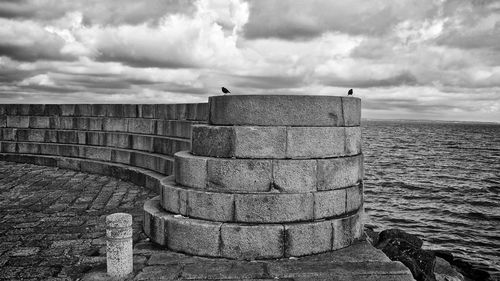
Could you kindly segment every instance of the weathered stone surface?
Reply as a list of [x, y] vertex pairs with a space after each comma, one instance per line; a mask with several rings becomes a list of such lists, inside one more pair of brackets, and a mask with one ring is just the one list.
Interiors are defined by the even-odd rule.
[[105, 137], [106, 145], [106, 146], [113, 147], [126, 148], [130, 148], [131, 146], [131, 136], [130, 134], [120, 133], [106, 133]]
[[29, 126], [29, 116], [7, 116], [7, 127], [16, 128], [28, 128]]
[[317, 180], [316, 178], [317, 174], [316, 160], [273, 160], [273, 179], [272, 188], [280, 192], [308, 192], [316, 190]]
[[271, 224], [261, 225], [246, 225], [230, 224], [224, 223], [221, 228], [222, 252], [222, 256], [235, 259], [251, 259], [274, 258], [278, 258], [283, 256], [283, 245], [284, 229], [282, 225], [275, 225]]
[[342, 97], [342, 108], [344, 116], [344, 125], [347, 126], [358, 126], [360, 125], [361, 115], [361, 99], [352, 97]]
[[315, 219], [327, 218], [341, 215], [346, 213], [346, 189], [340, 189], [338, 190], [321, 191], [314, 193], [314, 198], [315, 202], [314, 209], [314, 215]]
[[285, 225], [285, 235], [286, 239], [285, 256], [300, 256], [307, 255], [329, 251], [332, 249], [332, 223], [329, 221], [323, 221], [319, 222], [301, 223]]
[[287, 145], [286, 156], [292, 158], [322, 158], [342, 156], [347, 155], [345, 151], [345, 131], [343, 127], [289, 127], [287, 130]]
[[270, 184], [272, 180], [271, 160], [243, 159], [235, 159], [209, 158], [207, 162], [207, 188], [211, 190], [226, 191], [244, 191], [248, 192], [267, 191], [270, 189]]
[[103, 124], [103, 130], [108, 131], [115, 131], [126, 132], [127, 130], [127, 119], [123, 118], [105, 118]]
[[353, 155], [360, 154], [362, 151], [362, 142], [361, 131], [361, 127], [345, 127], [345, 151], [346, 155]]
[[156, 121], [152, 119], [148, 119], [132, 118], [133, 119], [128, 119], [128, 132], [134, 133], [147, 134], [154, 134], [155, 132], [156, 125], [155, 123]]
[[284, 158], [286, 149], [286, 127], [267, 127], [237, 126], [219, 126], [193, 125], [192, 149], [192, 153], [196, 155], [231, 158], [231, 157], [242, 158]]
[[106, 254], [107, 260], [106, 262], [108, 275], [114, 277], [124, 277], [133, 272], [133, 260], [132, 237], [132, 215], [124, 213], [115, 213], [106, 217], [106, 227], [107, 243]]
[[220, 246], [219, 235], [222, 223], [212, 222], [185, 218], [179, 217], [181, 218], [170, 217], [167, 224], [167, 233], [168, 237], [167, 246], [171, 249], [190, 254], [215, 257], [220, 256], [219, 251]]
[[183, 151], [175, 153], [175, 159], [174, 163], [175, 181], [181, 185], [194, 188], [198, 188], [203, 189], [206, 187], [207, 169], [207, 162], [208, 158], [196, 156], [191, 155], [189, 152]]
[[29, 127], [32, 128], [50, 128], [50, 117], [42, 116], [30, 116], [29, 121]]
[[184, 280], [240, 280], [253, 281], [258, 280], [265, 281], [269, 281], [269, 279], [262, 279], [266, 274], [263, 263], [232, 262], [211, 260], [203, 262], [186, 264], [179, 276]]
[[[360, 115], [360, 102], [349, 101], [343, 109], [341, 97], [327, 96], [291, 96], [269, 95], [227, 95], [223, 96], [213, 96], [209, 98], [210, 110], [209, 123], [216, 125], [260, 125], [265, 126], [269, 125], [274, 126], [344, 126], [347, 124], [350, 126], [359, 125], [359, 121], [357, 117]], [[359, 101], [358, 97], [350, 99]], [[347, 109], [347, 113], [342, 111]], [[345, 117], [350, 120], [344, 120]]]
[[153, 151], [153, 137], [151, 136], [137, 135], [131, 135], [130, 137], [132, 149], [146, 151]]
[[346, 193], [346, 212], [349, 212], [354, 211], [360, 208], [363, 204], [363, 193], [362, 184], [359, 184], [345, 189]]
[[260, 194], [235, 194], [235, 219], [240, 222], [257, 223], [267, 223], [288, 222], [309, 220], [313, 219], [313, 213], [314, 199], [312, 193], [301, 193], [297, 194], [285, 193], [270, 193], [268, 194], [262, 193]]
[[231, 221], [234, 216], [233, 212], [234, 203], [234, 199], [232, 194], [190, 190], [187, 194], [187, 216], [195, 218], [199, 218], [214, 221]]
[[338, 189], [354, 185], [363, 179], [363, 160], [362, 155], [338, 158], [320, 159], [318, 161], [318, 190], [327, 190]]
[[363, 228], [360, 215], [362, 214], [361, 210], [360, 212], [345, 218], [332, 220], [332, 227], [333, 235], [332, 250], [334, 250], [346, 247], [352, 244], [355, 240], [360, 238], [363, 232]]
[[18, 143], [17, 145], [18, 153], [32, 154], [36, 154], [40, 153], [40, 148], [39, 144], [35, 143]]
[[91, 107], [92, 116], [106, 116], [107, 114], [107, 105], [105, 104], [92, 104]]

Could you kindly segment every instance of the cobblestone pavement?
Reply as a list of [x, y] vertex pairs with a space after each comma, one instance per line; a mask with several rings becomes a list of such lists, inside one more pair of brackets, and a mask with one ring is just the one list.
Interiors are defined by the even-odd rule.
[[145, 240], [141, 233], [142, 217], [142, 205], [146, 199], [154, 196], [154, 194], [139, 186], [110, 177], [57, 168], [6, 162], [0, 161], [0, 280], [75, 280], [97, 266], [105, 266], [105, 215], [117, 212], [125, 212], [134, 215], [134, 240]]

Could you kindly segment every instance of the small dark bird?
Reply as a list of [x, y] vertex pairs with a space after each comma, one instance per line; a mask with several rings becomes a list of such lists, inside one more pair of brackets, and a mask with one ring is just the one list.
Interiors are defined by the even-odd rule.
[[353, 95], [353, 89], [350, 89], [348, 92], [348, 96]]
[[224, 87], [221, 88], [223, 93], [226, 94], [230, 93], [230, 91]]

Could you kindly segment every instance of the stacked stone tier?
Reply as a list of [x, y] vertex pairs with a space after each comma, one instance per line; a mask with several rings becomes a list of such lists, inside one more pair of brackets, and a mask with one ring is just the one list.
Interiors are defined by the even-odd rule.
[[173, 214], [162, 209], [160, 205], [160, 198], [158, 197], [146, 202], [144, 206], [144, 231], [154, 242], [167, 247], [172, 250], [200, 256], [219, 257], [234, 259], [265, 259], [307, 255], [335, 250], [349, 246], [362, 235], [361, 211], [341, 217], [310, 222], [263, 224], [256, 224], [217, 222], [208, 220], [195, 219]]

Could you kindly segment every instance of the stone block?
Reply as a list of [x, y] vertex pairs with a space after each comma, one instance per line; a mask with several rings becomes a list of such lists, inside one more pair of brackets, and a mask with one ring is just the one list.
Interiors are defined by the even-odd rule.
[[77, 131], [57, 131], [57, 136], [59, 144], [60, 143], [74, 143], [74, 144], [78, 143], [78, 136]]
[[45, 133], [44, 138], [44, 142], [52, 143], [56, 143], [58, 142], [57, 137], [57, 132], [59, 131], [53, 130], [46, 130]]
[[73, 119], [76, 125], [76, 129], [79, 130], [89, 130], [90, 128], [90, 122], [89, 118], [85, 117], [78, 117]]
[[54, 116], [56, 117], [52, 116], [54, 117], [50, 117], [49, 121], [49, 125], [51, 129], [58, 129], [60, 128], [61, 118], [62, 117]]
[[127, 119], [123, 118], [105, 118], [103, 121], [103, 130], [106, 131], [113, 131], [126, 132], [127, 130]]
[[[16, 153], [17, 149], [17, 147], [16, 143], [12, 142], [8, 142], [2, 141], [1, 144], [1, 151], [5, 153]], [[8, 162], [8, 159], [7, 160]]]
[[209, 158], [207, 162], [207, 188], [211, 190], [231, 192], [235, 191], [242, 192], [248, 192], [269, 191], [272, 180], [272, 165], [271, 160], [239, 159]]
[[[45, 130], [39, 129], [32, 129], [30, 130], [26, 130], [27, 134], [28, 132], [28, 137], [27, 141], [34, 142], [44, 142], [45, 138]], [[18, 130], [18, 132], [20, 131], [22, 130]]]
[[173, 155], [174, 151], [175, 152], [174, 148], [176, 140], [172, 139], [159, 137], [152, 137], [152, 152], [162, 154], [169, 155]]
[[50, 117], [42, 116], [30, 116], [29, 121], [29, 127], [32, 128], [50, 128]]
[[105, 104], [92, 104], [91, 107], [91, 116], [96, 116], [103, 117], [107, 115], [107, 105]]
[[362, 183], [358, 184], [360, 185], [357, 185], [350, 187], [346, 189], [346, 212], [351, 212], [357, 210], [362, 207], [363, 201], [363, 194]]
[[18, 143], [17, 146], [18, 153], [29, 154], [39, 154], [40, 148], [39, 144], [33, 143]]
[[208, 158], [197, 156], [192, 155], [186, 151], [185, 151], [175, 153], [174, 170], [175, 176], [175, 180], [178, 184], [189, 187], [194, 188], [204, 189], [206, 187], [207, 169], [207, 162]]
[[276, 258], [283, 257], [284, 249], [284, 227], [281, 225], [272, 224], [258, 225], [244, 225], [225, 223], [221, 226], [222, 256], [225, 257], [235, 259], [247, 259], [251, 260], [255, 259]]
[[111, 149], [85, 146], [81, 148], [83, 148], [84, 155], [81, 157], [94, 160], [107, 161], [111, 161]]
[[61, 112], [61, 116], [75, 116], [76, 106], [75, 104], [61, 104], [60, 106]]
[[103, 118], [95, 117], [97, 118], [88, 118], [89, 122], [89, 130], [98, 131], [102, 131], [103, 129]]
[[122, 104], [108, 104], [107, 107], [107, 112], [106, 116], [113, 117], [117, 117], [121, 118], [125, 117], [124, 114], [124, 105]]
[[74, 115], [72, 116], [76, 116], [87, 117], [92, 116], [92, 105], [90, 104], [76, 104], [75, 106]]
[[185, 104], [186, 111], [185, 112], [185, 119], [188, 120], [196, 120], [196, 106], [197, 104], [192, 103], [190, 104]]
[[315, 254], [330, 251], [332, 247], [332, 223], [329, 221], [322, 221], [318, 222], [314, 222], [291, 224], [285, 224], [285, 235], [286, 239], [285, 244], [285, 257], [294, 256], [301, 256]]
[[67, 157], [79, 157], [80, 153], [80, 151], [79, 153], [80, 148], [79, 146], [69, 145], [60, 145], [59, 148], [59, 155]]
[[168, 104], [157, 104], [156, 107], [156, 114], [155, 118], [165, 120], [169, 118], [167, 118], [168, 114], [168, 108], [169, 110]]
[[346, 213], [346, 189], [340, 189], [336, 190], [321, 191], [314, 193], [314, 198], [315, 202], [314, 209], [314, 215], [315, 219], [319, 219], [333, 217], [342, 215]]
[[363, 227], [360, 216], [362, 212], [360, 212], [345, 218], [332, 220], [332, 230], [333, 234], [332, 245], [332, 250], [344, 248], [352, 244], [353, 242], [361, 237], [363, 233]]
[[5, 141], [14, 141], [18, 138], [16, 138], [18, 129], [12, 128], [3, 128], [1, 129], [2, 135], [2, 140]]
[[[215, 96], [209, 97], [210, 109], [209, 123], [216, 125], [239, 125], [280, 126], [345, 126], [342, 102], [341, 97], [329, 96], [300, 96], [296, 95], [292, 96], [278, 95], [227, 95], [223, 96]], [[362, 108], [354, 108], [348, 107], [349, 110], [360, 111]], [[357, 120], [348, 120], [347, 124], [355, 124]]]
[[342, 97], [342, 102], [343, 112], [345, 123], [344, 121], [344, 126], [360, 126], [361, 114], [361, 100], [360, 98], [348, 97]]
[[109, 132], [111, 133], [105, 133], [106, 137], [105, 138], [106, 142], [106, 146], [110, 147], [127, 148], [131, 148], [131, 136], [130, 134], [122, 133], [115, 133]]
[[110, 173], [110, 165], [106, 163], [93, 161], [82, 161], [80, 164], [81, 171], [83, 172], [97, 174], [105, 175], [109, 175]]
[[316, 186], [317, 182], [316, 178], [317, 174], [317, 165], [316, 160], [273, 160], [273, 183], [272, 188], [280, 192], [307, 192], [316, 191]]
[[70, 117], [60, 117], [59, 120], [58, 129], [70, 130], [75, 129], [77, 128], [75, 122], [76, 118]]
[[361, 127], [345, 127], [345, 149], [346, 155], [356, 155], [361, 153], [362, 151], [362, 142], [361, 131]]
[[61, 116], [62, 113], [62, 109], [60, 104], [46, 104], [44, 109], [44, 113], [41, 115], [50, 116]]
[[284, 158], [286, 149], [286, 131], [285, 127], [263, 127], [241, 126], [220, 126], [192, 125], [192, 148], [193, 154], [207, 156], [231, 158], [231, 157], [242, 158]]
[[235, 220], [239, 222], [258, 223], [275, 223], [286, 222], [305, 221], [313, 219], [314, 199], [313, 194], [309, 193], [300, 193], [296, 194], [284, 193], [260, 193], [258, 194], [235, 194]]
[[7, 116], [7, 127], [16, 128], [28, 128], [29, 126], [29, 116]]
[[156, 121], [152, 119], [145, 119], [135, 118], [133, 119], [128, 119], [128, 132], [134, 133], [147, 134], [155, 134], [156, 122], [155, 124]]
[[344, 128], [340, 127], [289, 127], [287, 130], [287, 136], [286, 140], [287, 144], [286, 156], [289, 158], [321, 158], [345, 156], [344, 146], [345, 148], [345, 133]]
[[357, 184], [363, 177], [363, 164], [362, 155], [356, 155], [358, 156], [344, 157], [340, 158], [320, 159], [318, 160], [318, 190], [325, 190], [340, 189]]
[[86, 144], [89, 145], [100, 146], [104, 146], [106, 142], [106, 137], [105, 132], [92, 131], [88, 131], [87, 133], [86, 131]]
[[137, 104], [138, 110], [138, 117], [143, 118], [155, 118], [156, 112], [156, 105], [154, 104], [139, 104], [138, 106]]
[[156, 163], [156, 159], [157, 157], [150, 154], [143, 153], [137, 152], [131, 152], [131, 156], [130, 163], [131, 165], [155, 171], [157, 166]]
[[6, 104], [0, 104], [0, 116], [4, 116], [8, 113], [6, 113], [6, 108], [10, 105]]
[[131, 153], [130, 151], [122, 150], [118, 150], [114, 149], [113, 151], [112, 149], [111, 160], [113, 162], [115, 162], [130, 165]]
[[220, 246], [219, 235], [222, 223], [220, 223], [184, 218], [177, 218], [173, 217], [168, 220], [167, 227], [167, 235], [168, 239], [167, 243], [167, 247], [175, 251], [179, 251], [190, 254], [197, 255], [215, 257], [219, 256], [219, 250]]
[[81, 160], [79, 159], [62, 158], [58, 158], [57, 161], [57, 166], [61, 168], [74, 170], [78, 171], [81, 169], [80, 166]]
[[29, 107], [29, 111], [28, 115], [33, 116], [43, 116], [44, 114], [45, 109], [45, 105], [43, 104], [30, 104]]
[[0, 127], [3, 128], [7, 127], [7, 116], [4, 115], [0, 115]]
[[123, 104], [123, 117], [130, 118], [134, 118], [138, 117], [138, 108], [137, 104]]
[[59, 145], [55, 144], [41, 143], [40, 146], [40, 154], [47, 155], [59, 155]]
[[181, 188], [176, 188], [172, 182], [172, 178], [170, 176], [160, 181], [161, 188], [160, 186], [161, 196], [160, 195], [161, 200], [161, 206], [167, 211], [172, 213], [177, 214], [187, 215], [188, 211], [187, 210], [188, 194], [186, 190]]
[[6, 107], [6, 113], [9, 115], [20, 115], [25, 116], [29, 115], [29, 104], [7, 104]]
[[187, 201], [187, 216], [197, 218], [213, 221], [231, 221], [234, 216], [233, 210], [234, 204], [234, 199], [232, 194], [224, 193], [218, 193], [202, 191], [190, 190], [187, 193], [188, 196]]
[[208, 121], [209, 112], [209, 108], [208, 103], [198, 103], [196, 106], [196, 119], [194, 120], [200, 121], [204, 121], [204, 122]]
[[137, 150], [148, 151], [153, 151], [153, 137], [149, 136], [139, 135], [132, 135], [130, 136], [131, 144], [132, 148]]
[[86, 132], [84, 131], [78, 131], [76, 132], [77, 136], [78, 144], [86, 144]]

